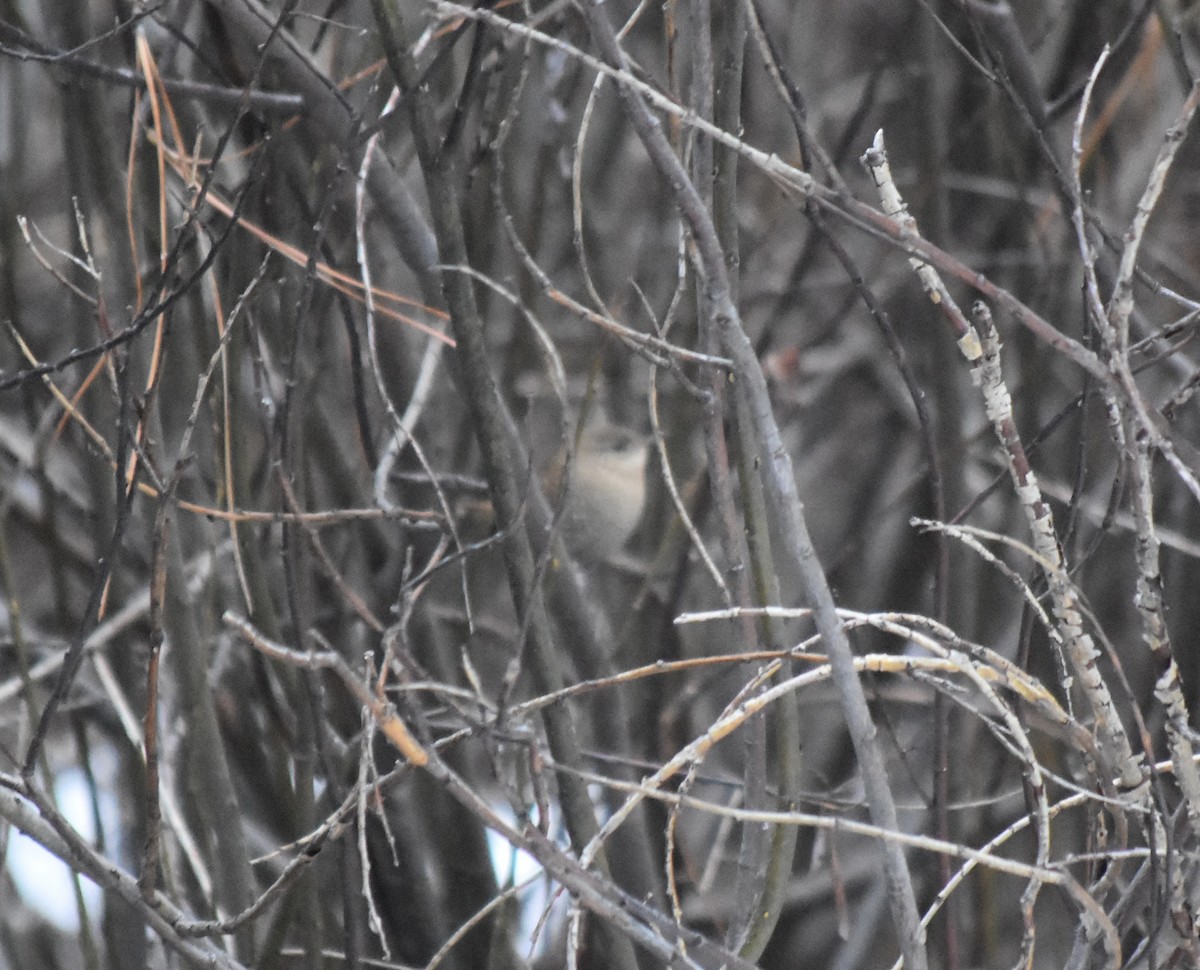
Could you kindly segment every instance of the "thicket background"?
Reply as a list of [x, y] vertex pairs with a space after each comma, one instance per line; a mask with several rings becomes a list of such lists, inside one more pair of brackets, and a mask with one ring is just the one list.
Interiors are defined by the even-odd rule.
[[[1195, 790], [1175, 780], [1190, 754], [1200, 607], [1195, 325], [1200, 321], [1197, 148], [1188, 131], [1198, 61], [1196, 12], [1181, 3], [725, 0], [486, 2], [465, 10], [422, 0], [4, 0], [0, 5], [0, 809], [8, 864], [0, 878], [0, 967], [706, 966], [936, 967], [1196, 964]], [[999, 445], [956, 340], [980, 296], [994, 311], [1017, 428], [1053, 516], [1065, 566], [1037, 551], [1007, 468], [1021, 453]], [[618, 551], [611, 508], [640, 501], [638, 475], [596, 506], [582, 473], [543, 491], [536, 472], [556, 450], [573, 455], [585, 423], [617, 424], [650, 443], [640, 526]], [[20, 832], [33, 836], [103, 894], [62, 891], [80, 929], [52, 922], [15, 883]], [[832, 615], [675, 622], [683, 613], [739, 606], [829, 607], [831, 590], [860, 665], [839, 649]], [[879, 216], [875, 181], [858, 161], [882, 128], [894, 179], [918, 230]], [[698, 738], [703, 742], [655, 781], [596, 857], [590, 841], [634, 789]], [[908, 263], [917, 230], [946, 283], [935, 306]], [[815, 558], [804, 548], [782, 454], [790, 455]], [[507, 862], [506, 837], [519, 841], [553, 876]], [[914, 516], [986, 532], [930, 532]], [[755, 716], [753, 699], [799, 676]], [[1085, 87], [1107, 46], [1082, 123]], [[778, 670], [769, 653], [802, 645]], [[846, 732], [867, 711], [876, 732]]]

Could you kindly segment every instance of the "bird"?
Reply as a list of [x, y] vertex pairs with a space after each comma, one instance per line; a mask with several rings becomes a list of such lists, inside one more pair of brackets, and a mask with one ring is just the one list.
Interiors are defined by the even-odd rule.
[[[557, 514], [557, 530], [573, 559], [585, 563], [611, 562], [629, 541], [641, 520], [646, 497], [647, 440], [635, 432], [598, 418], [588, 423], [577, 436], [570, 460], [571, 473], [567, 490], [563, 493], [564, 476], [568, 458], [567, 449], [561, 445], [549, 458], [535, 458], [534, 466], [544, 493]], [[476, 496], [464, 498], [455, 504], [459, 537], [474, 544], [495, 529], [494, 513], [490, 500]]]
[[[561, 527], [565, 543], [575, 557], [584, 561], [610, 561], [622, 550], [634, 533], [642, 517], [646, 497], [647, 439], [631, 430], [599, 419], [586, 425], [578, 436], [571, 464], [571, 472]], [[548, 497], [554, 503], [560, 495], [566, 463], [565, 449], [561, 449], [540, 476]]]

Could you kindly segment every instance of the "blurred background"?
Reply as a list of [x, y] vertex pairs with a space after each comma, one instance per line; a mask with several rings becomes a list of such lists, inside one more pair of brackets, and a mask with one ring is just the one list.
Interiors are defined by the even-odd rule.
[[[466, 261], [443, 274], [471, 274], [510, 457], [564, 683], [588, 683], [558, 707], [575, 719], [582, 760], [554, 775], [541, 717], [517, 705], [549, 690], [531, 667], [530, 629], [490, 504], [498, 482], [482, 451], [476, 375], [451, 344], [428, 181], [367, 0], [1, 0], [0, 38], [0, 789], [42, 796], [102, 859], [153, 884], [191, 919], [229, 919], [268, 893], [251, 917], [198, 938], [243, 966], [564, 966], [568, 901], [425, 773], [406, 769], [336, 678], [266, 659], [222, 620], [228, 610], [287, 647], [328, 650], [381, 679], [461, 775], [507, 819], [538, 822], [565, 847], [558, 786], [570, 768], [603, 823], [634, 783], [706, 730], [766, 661], [735, 656], [768, 645], [752, 623], [674, 623], [682, 612], [720, 608], [747, 568], [735, 542], [747, 500], [737, 492], [730, 531], [715, 486], [723, 372], [661, 346], [713, 354], [689, 233], [608, 83], [572, 51], [595, 51], [574, 5], [553, 0], [482, 5], [563, 43], [556, 47], [413, 0], [395, 2], [459, 205]], [[1082, 259], [1071, 216], [1072, 134], [1085, 84], [1104, 46], [1112, 48], [1081, 133], [1079, 168], [1101, 290], [1107, 300], [1125, 231], [1198, 66], [1196, 12], [1186, 4], [940, 0], [838, 3], [607, 0], [639, 79], [837, 191], [879, 205], [859, 158], [882, 127], [897, 184], [925, 237], [1089, 347]], [[914, 526], [913, 517], [959, 522], [1028, 544], [1026, 524], [967, 368], [900, 249], [786, 192], [760, 171], [664, 116], [664, 127], [717, 215], [744, 325], [761, 358], [821, 563], [841, 608], [924, 615], [1023, 667], [1083, 722], [1088, 718], [1015, 579], [1045, 593], [1027, 549], [981, 538], [992, 557]], [[672, 887], [685, 924], [737, 950], [746, 942], [746, 892], [768, 867], [743, 821], [712, 806], [794, 808], [827, 819], [865, 820], [860, 779], [832, 686], [819, 676], [794, 692], [792, 734], [749, 725], [709, 751], [680, 789], [695, 807], [648, 799], [607, 847], [614, 881], [669, 914]], [[1165, 758], [1155, 665], [1141, 641], [1128, 469], [1094, 379], [997, 310], [1007, 386], [1123, 718]], [[1029, 814], [1027, 778], [988, 706], [953, 677], [917, 677], [903, 668], [863, 675], [905, 828], [978, 848]], [[76, 882], [5, 823], [0, 898], [0, 968], [166, 967], [188, 960], [76, 852]], [[1137, 383], [1185, 462], [1197, 468], [1198, 149], [1185, 138], [1141, 247], [1130, 338]], [[763, 966], [888, 967], [898, 958], [875, 838], [803, 825], [783, 862], [777, 907], [751, 960]], [[1065, 893], [1046, 888], [1025, 922], [1021, 879], [980, 866], [960, 883], [929, 925], [930, 962], [948, 968], [1013, 965], [1036, 936], [1035, 966], [1061, 966], [1073, 951], [1080, 916]], [[1196, 704], [1200, 534], [1196, 498], [1160, 460], [1153, 485], [1163, 593], [1186, 700]], [[1086, 800], [1054, 817], [1053, 857], [1086, 886], [1105, 872], [1105, 810]], [[1087, 774], [1072, 733], [1014, 701], [1057, 799]], [[1162, 961], [1131, 865], [1103, 890], [1127, 950]], [[923, 911], [961, 863], [913, 849], [909, 861]], [[851, 639], [861, 653], [923, 656], [907, 638], [859, 629]], [[588, 921], [579, 959], [596, 968], [616, 960]], [[781, 795], [781, 743], [800, 754], [797, 787]], [[1018, 830], [998, 853], [1030, 863], [1034, 840]], [[625, 682], [604, 679], [662, 660], [679, 666]], [[806, 606], [795, 580], [782, 576], [782, 606]], [[1190, 834], [1182, 822], [1170, 845], [1186, 863]], [[157, 732], [154, 771], [146, 767], [146, 726]]]

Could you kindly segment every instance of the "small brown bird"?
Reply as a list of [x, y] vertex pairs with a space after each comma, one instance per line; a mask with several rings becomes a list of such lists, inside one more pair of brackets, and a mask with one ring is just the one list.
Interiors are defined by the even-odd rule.
[[[564, 541], [575, 556], [586, 561], [610, 560], [625, 546], [639, 524], [645, 503], [648, 441], [630, 430], [606, 423], [586, 426], [579, 438], [575, 452], [563, 528]], [[551, 502], [556, 499], [561, 485], [564, 459], [561, 453], [543, 475], [543, 483]]]
[[[645, 501], [648, 441], [630, 430], [600, 421], [586, 427], [579, 436], [573, 457], [569, 492], [566, 498], [567, 507], [559, 526], [559, 532], [573, 557], [585, 563], [611, 561], [629, 540], [640, 521]], [[468, 541], [477, 541], [495, 528], [491, 503], [485, 499], [470, 499], [458, 503], [460, 530]], [[539, 478], [547, 498], [552, 504], [559, 501], [565, 464], [565, 452], [560, 448], [554, 457], [539, 467]]]

